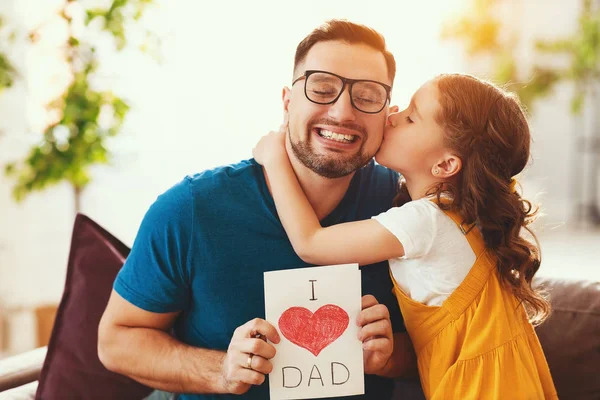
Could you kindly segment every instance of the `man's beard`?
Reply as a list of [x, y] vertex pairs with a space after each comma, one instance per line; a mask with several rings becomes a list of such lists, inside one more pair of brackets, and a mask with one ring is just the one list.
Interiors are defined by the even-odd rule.
[[[329, 155], [316, 154], [314, 149], [307, 138], [305, 142], [300, 141], [296, 142], [293, 141], [288, 129], [288, 134], [290, 138], [291, 147], [297, 159], [306, 167], [323, 177], [331, 179], [341, 178], [350, 174], [364, 166], [372, 159], [373, 155], [369, 155], [364, 153], [362, 144], [357, 153], [349, 157], [343, 158], [337, 158], [331, 154]], [[312, 128], [306, 136], [308, 139], [312, 133]], [[362, 140], [366, 140], [366, 134]]]

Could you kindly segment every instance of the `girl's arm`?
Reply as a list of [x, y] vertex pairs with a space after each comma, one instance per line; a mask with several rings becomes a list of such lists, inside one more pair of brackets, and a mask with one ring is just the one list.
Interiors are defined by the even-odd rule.
[[281, 132], [273, 132], [262, 138], [253, 152], [256, 161], [264, 166], [270, 183], [271, 190], [279, 217], [296, 253], [305, 261], [312, 264], [324, 264], [357, 263], [363, 265], [403, 256], [404, 248], [398, 239], [378, 222], [372, 219], [361, 221], [345, 223], [323, 228], [314, 211], [303, 192], [290, 163], [285, 148], [285, 134]]

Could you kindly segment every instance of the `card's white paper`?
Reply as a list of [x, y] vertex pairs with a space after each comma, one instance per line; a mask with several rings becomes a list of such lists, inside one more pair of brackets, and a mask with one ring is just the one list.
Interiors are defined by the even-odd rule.
[[357, 264], [302, 268], [289, 270], [265, 272], [264, 276], [266, 319], [277, 328], [282, 341], [275, 345], [277, 352], [272, 361], [274, 369], [269, 375], [270, 395], [271, 400], [286, 399], [304, 399], [364, 394], [364, 377], [362, 343], [357, 339], [358, 329], [356, 319], [361, 309], [361, 275]]

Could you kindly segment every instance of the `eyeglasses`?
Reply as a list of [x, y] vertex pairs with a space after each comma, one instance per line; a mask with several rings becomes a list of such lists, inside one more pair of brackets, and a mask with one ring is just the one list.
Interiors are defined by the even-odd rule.
[[348, 84], [351, 103], [353, 107], [362, 112], [369, 114], [375, 114], [381, 112], [390, 98], [391, 87], [380, 82], [369, 80], [359, 80], [349, 79], [329, 72], [316, 70], [307, 70], [303, 75], [293, 81], [292, 86], [301, 79], [305, 79], [304, 92], [307, 99], [315, 104], [326, 105], [335, 103], [339, 98], [343, 92]]

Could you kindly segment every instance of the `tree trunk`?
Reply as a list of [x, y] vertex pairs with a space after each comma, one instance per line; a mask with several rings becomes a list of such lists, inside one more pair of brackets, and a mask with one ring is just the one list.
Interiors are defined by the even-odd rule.
[[83, 191], [83, 189], [79, 187], [75, 186], [73, 186], [74, 194], [74, 207], [75, 215], [81, 211], [81, 195]]

